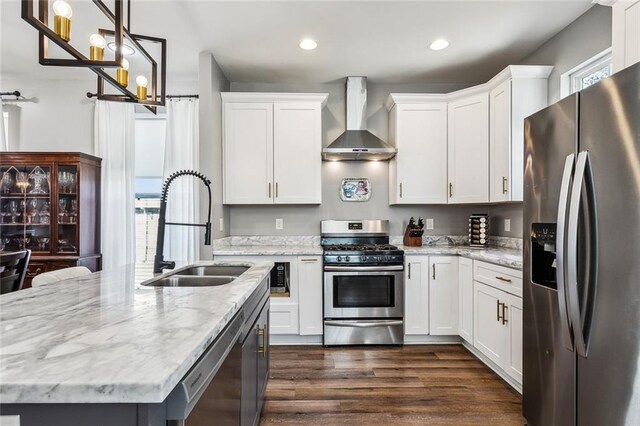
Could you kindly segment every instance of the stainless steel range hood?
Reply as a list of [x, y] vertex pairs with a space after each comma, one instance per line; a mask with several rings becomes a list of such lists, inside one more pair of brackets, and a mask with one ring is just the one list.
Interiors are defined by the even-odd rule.
[[397, 149], [389, 145], [374, 135], [366, 129], [366, 100], [367, 96], [366, 77], [348, 77], [346, 85], [346, 123], [347, 130], [327, 147], [323, 149], [322, 154], [324, 160], [335, 161], [349, 161], [362, 160], [366, 161], [389, 160], [396, 155]]

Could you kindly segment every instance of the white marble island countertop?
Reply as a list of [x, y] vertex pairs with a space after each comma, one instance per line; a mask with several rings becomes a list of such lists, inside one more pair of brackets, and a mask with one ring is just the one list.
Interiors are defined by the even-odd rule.
[[[0, 296], [0, 402], [5, 403], [161, 403], [268, 274], [273, 266], [272, 262], [259, 262], [230, 284], [213, 287], [147, 287], [139, 285], [132, 267], [94, 274]], [[246, 262], [200, 262], [204, 264], [246, 265]]]

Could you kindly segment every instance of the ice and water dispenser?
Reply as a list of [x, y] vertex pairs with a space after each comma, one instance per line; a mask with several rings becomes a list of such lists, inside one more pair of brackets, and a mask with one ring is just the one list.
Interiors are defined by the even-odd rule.
[[557, 289], [556, 276], [556, 223], [533, 223], [531, 229], [530, 242], [531, 240], [531, 268], [532, 282], [550, 288]]

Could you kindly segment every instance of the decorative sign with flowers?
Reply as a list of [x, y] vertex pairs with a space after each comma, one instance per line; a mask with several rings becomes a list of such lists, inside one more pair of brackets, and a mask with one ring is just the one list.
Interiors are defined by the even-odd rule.
[[371, 197], [371, 186], [368, 178], [343, 178], [340, 187], [340, 197], [342, 201], [351, 202], [367, 202]]

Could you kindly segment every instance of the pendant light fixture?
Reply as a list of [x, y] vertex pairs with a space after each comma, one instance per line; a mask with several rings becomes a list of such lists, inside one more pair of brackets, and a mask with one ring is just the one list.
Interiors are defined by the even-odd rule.
[[[102, 0], [57, 0], [50, 4], [50, 0], [21, 0], [21, 10], [22, 18], [39, 31], [39, 64], [47, 66], [87, 67], [97, 74], [98, 82], [97, 99], [141, 104], [156, 114], [157, 106], [165, 106], [166, 70], [166, 39], [135, 34], [131, 33], [131, 0], [109, 0], [113, 3], [113, 10], [109, 9]], [[100, 11], [114, 27], [100, 29], [96, 23], [97, 32], [86, 38], [78, 36], [73, 37], [72, 28], [72, 19], [79, 19], [91, 14], [81, 13], [84, 9], [79, 9], [78, 18], [74, 18], [73, 8], [77, 6], [81, 8], [93, 7]], [[49, 56], [49, 42], [53, 42], [72, 58], [55, 58]], [[140, 79], [136, 78], [136, 91], [128, 90], [130, 67]], [[125, 1], [127, 6], [127, 27], [123, 22]], [[48, 16], [53, 11], [52, 27]], [[151, 85], [148, 96], [146, 91], [150, 79]], [[112, 88], [109, 93], [105, 86]], [[106, 21], [102, 18], [101, 25]], [[109, 47], [107, 52], [104, 47]], [[149, 49], [154, 55], [149, 54]]]

